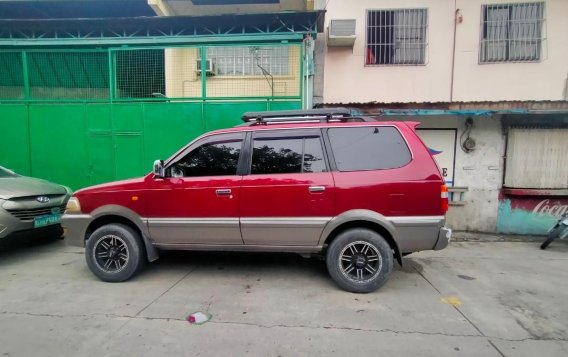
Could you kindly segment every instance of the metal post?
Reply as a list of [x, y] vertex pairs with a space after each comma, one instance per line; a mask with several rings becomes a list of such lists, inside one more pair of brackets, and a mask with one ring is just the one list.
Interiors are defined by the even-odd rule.
[[207, 78], [206, 73], [207, 65], [206, 61], [207, 61], [206, 51], [206, 47], [201, 45], [200, 50], [201, 54], [200, 52], [201, 62], [200, 60], [201, 68], [201, 76], [202, 90], [202, 94], [201, 96], [204, 101], [206, 98], [206, 82]]
[[108, 54], [108, 64], [109, 70], [108, 68], [109, 78], [109, 101], [112, 103], [115, 97], [115, 82], [114, 80], [116, 76], [115, 75], [115, 69], [112, 50], [109, 48], [107, 52]]
[[22, 60], [24, 88], [24, 97], [26, 100], [30, 100], [30, 86], [29, 79], [28, 66], [27, 55], [26, 51], [22, 51]]
[[206, 46], [200, 46], [200, 54], [201, 62], [200, 60], [201, 74], [201, 81], [202, 87], [201, 91], [202, 91], [201, 95], [202, 101], [202, 122], [203, 120], [205, 130], [208, 130], [208, 124], [209, 124], [207, 116], [206, 87], [206, 70], [207, 66], [206, 59], [207, 61], [206, 50]]
[[304, 79], [305, 67], [304, 69], [305, 63], [304, 57], [305, 55], [304, 47], [304, 42], [302, 42], [302, 46], [300, 46], [301, 51], [300, 56], [301, 65], [300, 66], [300, 91], [299, 95], [301, 96], [302, 100], [302, 108], [306, 110], [305, 100], [304, 83], [305, 77]]

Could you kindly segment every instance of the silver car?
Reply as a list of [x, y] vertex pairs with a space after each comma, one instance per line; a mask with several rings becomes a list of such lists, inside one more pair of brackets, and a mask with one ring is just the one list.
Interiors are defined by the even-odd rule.
[[9, 238], [60, 237], [63, 232], [60, 222], [61, 216], [72, 193], [69, 188], [40, 179], [18, 175], [12, 171], [0, 166], [0, 242]]

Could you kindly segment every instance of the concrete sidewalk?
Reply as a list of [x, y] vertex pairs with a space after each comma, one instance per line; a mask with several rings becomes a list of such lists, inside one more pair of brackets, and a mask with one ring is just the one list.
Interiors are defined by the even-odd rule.
[[[0, 356], [153, 356], [157, 355], [210, 356], [311, 356], [342, 355], [375, 356], [381, 353], [402, 356], [568, 356], [568, 246], [562, 242], [553, 244], [547, 251], [540, 251], [536, 242], [454, 242], [445, 251], [417, 253], [406, 257], [404, 268], [397, 267], [390, 281], [379, 292], [363, 295], [347, 293], [338, 289], [328, 276], [323, 261], [307, 260], [295, 255], [278, 254], [168, 253], [130, 282], [114, 284], [100, 282], [87, 270], [82, 250], [68, 247], [59, 241], [40, 245], [0, 250]], [[213, 316], [212, 321], [200, 326], [190, 325], [184, 318], [194, 311], [209, 311]]]
[[546, 236], [524, 235], [507, 234], [485, 233], [477, 232], [459, 231], [452, 231], [452, 241], [455, 242], [541, 242], [545, 240]]

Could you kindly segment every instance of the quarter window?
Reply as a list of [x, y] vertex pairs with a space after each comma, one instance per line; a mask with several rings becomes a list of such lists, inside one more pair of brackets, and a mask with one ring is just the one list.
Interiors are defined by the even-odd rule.
[[218, 140], [206, 143], [193, 150], [182, 159], [172, 166], [170, 174], [174, 177], [217, 176], [228, 175], [236, 175], [239, 157], [243, 139], [232, 136], [219, 137]]
[[320, 137], [316, 138], [305, 138], [304, 141], [303, 169], [303, 172], [308, 172], [310, 173], [323, 172], [327, 171], [322, 147]]
[[425, 64], [427, 41], [426, 37], [427, 21], [427, 9], [402, 9], [400, 10], [372, 10], [367, 12], [366, 61], [366, 65], [416, 65]]
[[395, 127], [383, 127], [334, 128], [328, 129], [328, 134], [338, 170], [343, 171], [377, 170], [382, 169], [390, 169], [404, 166], [410, 162], [411, 158], [411, 154], [401, 134]]
[[503, 62], [527, 62], [540, 60], [543, 40], [544, 2], [533, 2], [525, 3], [490, 5], [484, 5], [482, 9], [482, 34], [480, 44], [480, 63]]
[[314, 173], [327, 171], [320, 139], [319, 137], [310, 137], [306, 138], [298, 137], [292, 138], [254, 138], [251, 174], [269, 174], [292, 173]]

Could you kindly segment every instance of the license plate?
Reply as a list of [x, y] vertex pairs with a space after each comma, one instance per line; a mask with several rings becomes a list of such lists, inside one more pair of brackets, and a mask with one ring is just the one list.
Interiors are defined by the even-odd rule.
[[49, 214], [51, 215], [47, 215], [36, 217], [34, 220], [34, 228], [37, 228], [55, 224], [57, 224], [61, 223], [61, 215], [59, 214]]

